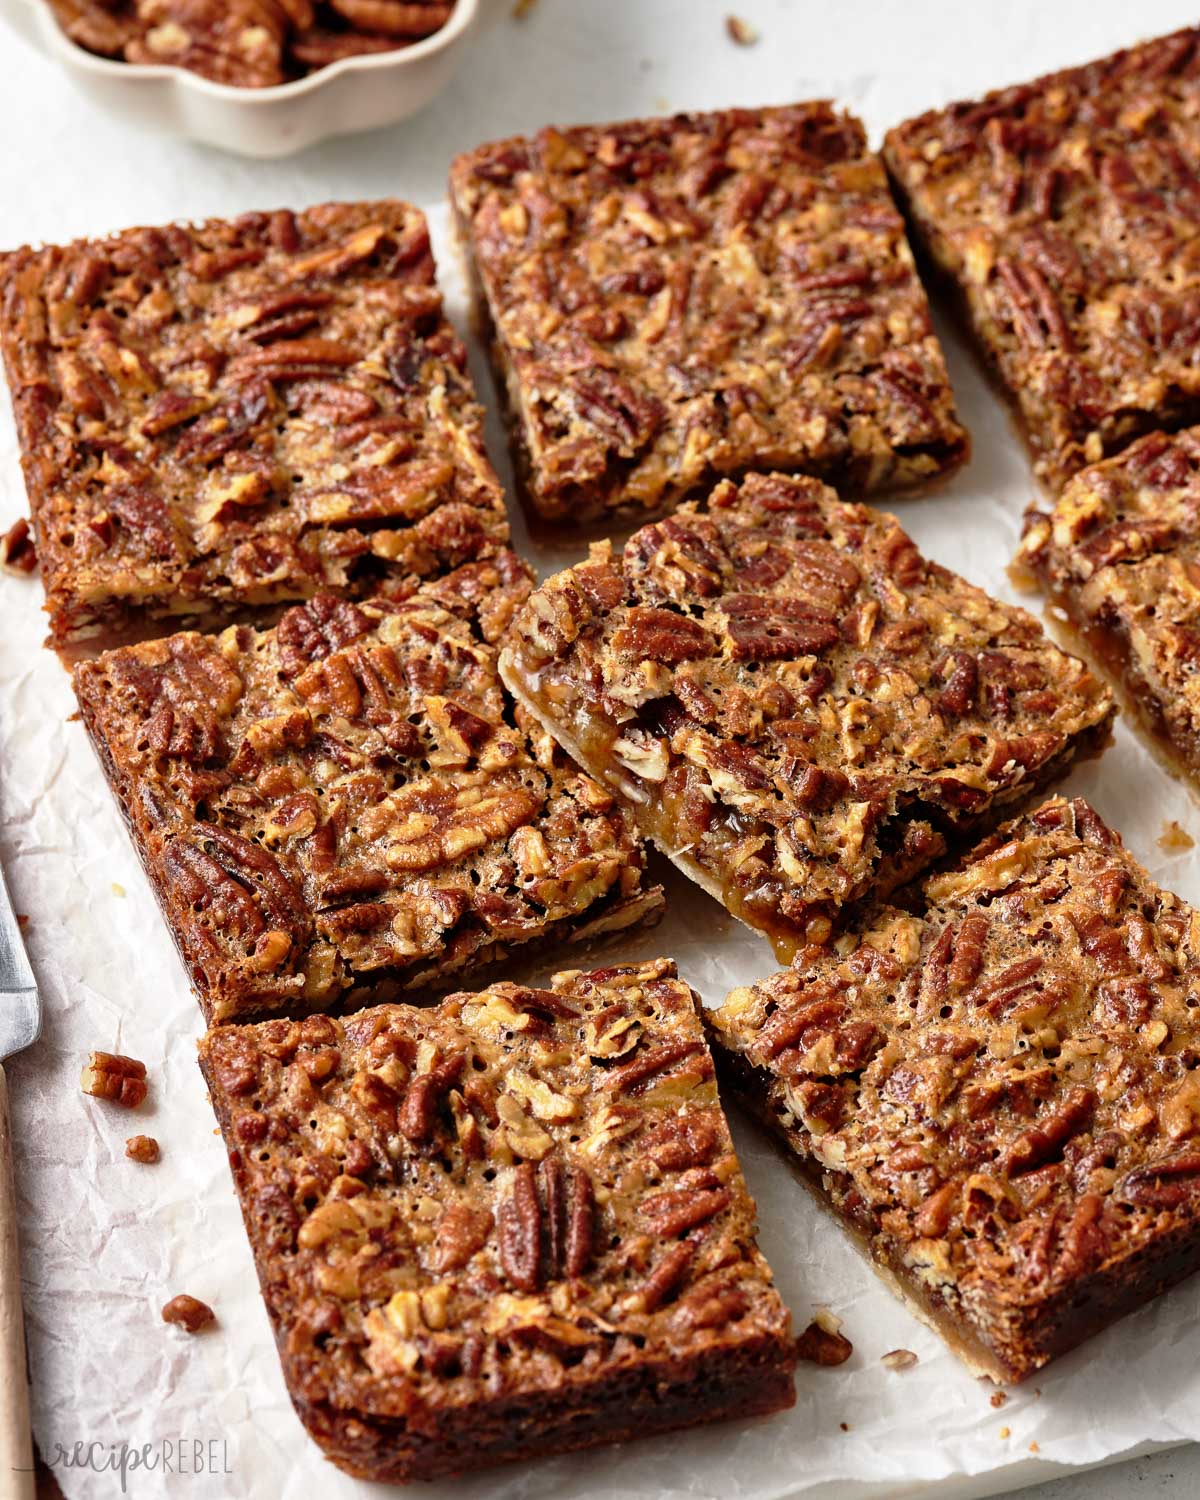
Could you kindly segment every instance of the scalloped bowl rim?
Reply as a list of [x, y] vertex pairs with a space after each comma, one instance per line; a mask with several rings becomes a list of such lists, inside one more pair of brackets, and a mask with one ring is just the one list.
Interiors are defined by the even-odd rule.
[[176, 64], [134, 64], [93, 54], [68, 37], [44, 0], [14, 0], [30, 10], [40, 10], [49, 26], [50, 46], [64, 64], [83, 69], [109, 79], [129, 81], [171, 81], [202, 96], [224, 102], [260, 106], [302, 98], [349, 74], [403, 69], [406, 65], [422, 62], [459, 40], [477, 18], [482, 0], [456, 0], [450, 19], [437, 31], [422, 40], [385, 52], [355, 55], [321, 67], [305, 77], [283, 84], [257, 88], [219, 83]]

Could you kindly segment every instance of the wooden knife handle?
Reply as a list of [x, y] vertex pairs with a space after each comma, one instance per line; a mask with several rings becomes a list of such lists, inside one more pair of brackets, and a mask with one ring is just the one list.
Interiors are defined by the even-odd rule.
[[6, 1078], [0, 1066], [0, 1497], [4, 1500], [34, 1500], [35, 1490], [17, 1227], [17, 1212], [11, 1150], [11, 1132]]

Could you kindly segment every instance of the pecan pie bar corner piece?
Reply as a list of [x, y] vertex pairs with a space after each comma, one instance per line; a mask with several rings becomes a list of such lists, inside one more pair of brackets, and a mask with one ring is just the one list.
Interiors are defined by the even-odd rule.
[[323, 1017], [214, 1028], [201, 1043], [201, 1062], [223, 1132], [292, 1400], [311, 1434], [338, 1466], [361, 1477], [400, 1482], [637, 1437], [720, 1418], [768, 1414], [793, 1404], [795, 1351], [787, 1314], [755, 1242], [755, 1214], [718, 1100], [695, 997], [666, 959], [635, 966], [556, 975], [548, 990], [501, 984], [427, 1008], [386, 1005], [343, 1019]]
[[325, 595], [289, 610], [272, 630], [233, 626], [217, 637], [188, 632], [111, 651], [75, 668], [80, 710], [210, 1022], [351, 1007], [407, 990], [447, 989], [447, 980], [532, 945], [598, 937], [659, 916], [662, 890], [644, 883], [642, 851], [610, 793], [568, 764], [551, 740], [511, 706], [496, 674], [494, 641], [533, 582], [527, 568], [509, 551], [422, 586], [406, 598], [354, 602]]
[[501, 673], [516, 696], [594, 777], [622, 795], [643, 833], [737, 916], [774, 937], [779, 950], [824, 937], [851, 904], [901, 885], [968, 833], [978, 833], [1108, 741], [1112, 697], [1080, 660], [1058, 649], [1028, 612], [999, 602], [921, 555], [893, 517], [843, 502], [815, 479], [761, 475], [716, 487], [703, 514], [691, 506], [634, 534], [620, 554], [598, 543], [589, 561], [549, 579], [520, 611], [501, 657]]
[[1172, 434], [1151, 433], [1112, 458], [1082, 470], [1067, 485], [1051, 511], [1029, 510], [1018, 563], [1028, 567], [1119, 687], [1124, 698], [1171, 766], [1194, 779], [1200, 778], [1200, 682], [1194, 668], [1200, 653], [1200, 428]]
[[506, 393], [515, 459], [528, 506], [547, 523], [589, 523], [616, 513], [637, 521], [671, 508], [721, 476], [764, 468], [814, 473], [856, 493], [922, 485], [960, 465], [968, 451], [926, 301], [884, 173], [857, 120], [819, 102], [560, 130], [484, 145], [453, 163], [451, 193], [502, 393]]
[[139, 229], [63, 247], [23, 248], [0, 258], [0, 340], [13, 400], [54, 645], [75, 652], [147, 635], [153, 622], [224, 624], [240, 609], [291, 602], [324, 591], [366, 596], [385, 578], [431, 576], [495, 552], [508, 540], [503, 494], [483, 450], [482, 421], [461, 342], [444, 317], [424, 216], [403, 202], [384, 201], [245, 215], [235, 220]]
[[918, 242], [956, 292], [967, 322], [1018, 411], [1040, 475], [1055, 492], [1080, 467], [1108, 456], [1148, 430], [1178, 427], [1200, 419], [1200, 373], [1193, 355], [1200, 330], [1200, 187], [1195, 173], [1200, 144], [1200, 28], [1156, 39], [1089, 64], [925, 114], [897, 127], [885, 138], [884, 157]]
[[1159, 888], [1086, 802], [1055, 799], [1005, 826], [950, 869], [927, 880], [916, 912], [876, 906], [838, 943], [806, 948], [789, 969], [732, 994], [710, 1017], [719, 1069], [736, 1094], [789, 1149], [812, 1186], [905, 1297], [971, 1367], [1000, 1381], [1018, 1381], [1200, 1267], [1200, 1011], [1200, 921], [1183, 900]]

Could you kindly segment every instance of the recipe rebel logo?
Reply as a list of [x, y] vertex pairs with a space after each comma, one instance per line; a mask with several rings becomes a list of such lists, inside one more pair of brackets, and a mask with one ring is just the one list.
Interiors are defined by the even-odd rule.
[[136, 1473], [160, 1473], [174, 1476], [231, 1474], [228, 1445], [224, 1438], [188, 1438], [180, 1436], [136, 1445], [125, 1442], [77, 1441], [68, 1448], [55, 1442], [53, 1453], [46, 1458], [47, 1466], [54, 1470], [87, 1469], [97, 1473], [111, 1472], [119, 1475], [121, 1494], [127, 1494], [129, 1477]]

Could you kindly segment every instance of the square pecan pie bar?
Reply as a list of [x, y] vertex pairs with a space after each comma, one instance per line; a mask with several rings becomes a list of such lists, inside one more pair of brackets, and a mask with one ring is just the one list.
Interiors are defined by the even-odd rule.
[[719, 1104], [696, 998], [667, 960], [558, 976], [547, 990], [502, 983], [479, 994], [457, 994], [435, 1008], [384, 1005], [343, 1020], [321, 1017], [213, 1029], [201, 1043], [201, 1063], [219, 1116], [292, 1400], [310, 1433], [340, 1467], [360, 1477], [399, 1482], [631, 1438], [720, 1418], [768, 1413], [792, 1405], [795, 1347], [786, 1313], [755, 1241], [755, 1214]]
[[1029, 511], [1019, 560], [1030, 568], [1121, 688], [1146, 729], [1175, 765], [1194, 778], [1200, 777], [1200, 681], [1195, 672], [1200, 653], [1200, 428], [1171, 435], [1150, 433], [1113, 458], [1083, 470], [1067, 486], [1051, 512]]
[[840, 943], [807, 947], [787, 970], [732, 994], [711, 1017], [719, 1064], [744, 1103], [785, 1142], [816, 1191], [913, 1305], [969, 1364], [999, 1380], [1016, 1382], [1200, 1266], [1200, 918], [1179, 898], [1159, 888], [1086, 802], [1054, 800], [999, 830], [954, 867], [927, 880], [912, 910], [874, 907]]
[[1041, 476], [1055, 489], [1084, 464], [1099, 460], [1148, 430], [1180, 426], [1200, 419], [1200, 369], [1193, 355], [1200, 332], [1200, 79], [1199, 30], [1191, 28], [1089, 64], [927, 113], [896, 128], [886, 138], [884, 156], [921, 246], [957, 290], [962, 309], [986, 357], [1016, 405]]
[[438, 983], [527, 945], [616, 931], [662, 912], [662, 890], [643, 885], [641, 851], [612, 795], [568, 764], [545, 734], [529, 733], [498, 681], [494, 640], [533, 583], [525, 564], [507, 552], [424, 584], [407, 599], [350, 601], [323, 595], [289, 610], [273, 630], [234, 625], [218, 636], [189, 632], [112, 651], [76, 667], [75, 686], [82, 714], [210, 1022], [349, 1006]]
[[520, 612], [501, 658], [501, 673], [516, 696], [596, 779], [623, 795], [641, 831], [738, 917], [773, 936], [783, 957], [794, 944], [822, 939], [850, 904], [895, 888], [943, 853], [947, 840], [986, 825], [1107, 742], [1112, 697], [1079, 660], [1057, 649], [1028, 612], [1001, 603], [921, 555], [893, 517], [843, 502], [814, 479], [772, 475], [719, 484], [704, 513], [691, 506], [634, 534], [621, 553], [597, 543], [589, 561], [548, 580]]
[[385, 575], [429, 576], [492, 553], [509, 538], [501, 489], [484, 453], [481, 416], [460, 342], [443, 315], [424, 216], [404, 203], [378, 202], [256, 214], [196, 226], [174, 225], [0, 257], [0, 331], [55, 646], [73, 647], [152, 633], [147, 622], [175, 616], [225, 624], [237, 608], [308, 598], [323, 590], [368, 595]]
[[615, 512], [639, 519], [666, 510], [719, 477], [756, 468], [811, 472], [859, 492], [921, 484], [959, 465], [968, 453], [926, 301], [879, 159], [868, 151], [861, 122], [820, 102], [781, 108], [738, 110], [564, 130], [487, 145], [457, 159], [451, 173], [452, 198], [477, 283], [479, 311], [491, 334], [494, 363], [508, 402], [515, 455], [528, 504], [545, 521], [589, 521]]

